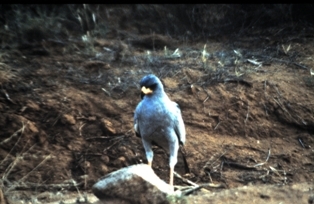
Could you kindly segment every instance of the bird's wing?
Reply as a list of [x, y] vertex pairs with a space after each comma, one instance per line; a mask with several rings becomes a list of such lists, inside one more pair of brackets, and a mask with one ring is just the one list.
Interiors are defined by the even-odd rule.
[[179, 140], [180, 148], [179, 148], [184, 164], [185, 169], [185, 173], [190, 173], [190, 169], [188, 163], [187, 164], [186, 154], [185, 150], [183, 146], [185, 142], [186, 138], [186, 134], [185, 127], [182, 117], [180, 108], [178, 104], [174, 102], [173, 103], [176, 109], [176, 117], [174, 127], [176, 134]]
[[186, 139], [186, 135], [185, 126], [182, 117], [180, 108], [178, 104], [174, 102], [172, 102], [176, 109], [175, 112], [174, 129], [179, 140], [179, 143], [183, 145], [184, 145]]

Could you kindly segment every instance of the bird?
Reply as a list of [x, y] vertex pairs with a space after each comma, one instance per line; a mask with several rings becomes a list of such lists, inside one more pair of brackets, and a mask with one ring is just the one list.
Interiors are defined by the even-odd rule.
[[[141, 94], [142, 99], [137, 106], [134, 113], [134, 129], [137, 136], [142, 138], [142, 142], [144, 147], [147, 160], [150, 167], [152, 167], [152, 163], [154, 154], [152, 148], [152, 143], [169, 151], [169, 159], [170, 175], [169, 184], [173, 187], [173, 182], [174, 168], [177, 162], [177, 158], [179, 147], [180, 145], [184, 145], [186, 140], [186, 132], [184, 123], [179, 106], [176, 102], [170, 100], [166, 93], [165, 93], [163, 85], [159, 78], [153, 74], [150, 74], [145, 76], [140, 80]], [[188, 167], [184, 156], [182, 153], [186, 167]]]

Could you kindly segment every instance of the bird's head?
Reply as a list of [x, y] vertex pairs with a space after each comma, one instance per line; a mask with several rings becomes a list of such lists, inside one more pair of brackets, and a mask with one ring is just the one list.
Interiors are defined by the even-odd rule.
[[160, 93], [163, 92], [163, 86], [159, 78], [152, 74], [150, 74], [143, 77], [140, 82], [141, 90], [141, 98], [142, 98], [146, 95], [152, 95], [152, 94], [160, 92]]

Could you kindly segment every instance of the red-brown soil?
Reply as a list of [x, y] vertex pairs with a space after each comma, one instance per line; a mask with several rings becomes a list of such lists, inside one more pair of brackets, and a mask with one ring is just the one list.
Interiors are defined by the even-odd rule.
[[[97, 179], [108, 173], [129, 165], [146, 162], [144, 151], [140, 138], [136, 137], [133, 130], [133, 112], [140, 99], [139, 80], [146, 74], [153, 73], [160, 77], [170, 98], [180, 104], [187, 131], [187, 140], [185, 148], [191, 173], [182, 176], [198, 184], [208, 183], [223, 184], [225, 189], [206, 188], [212, 192], [223, 192], [227, 189], [246, 186], [261, 188], [271, 185], [284, 188], [287, 195], [277, 198], [269, 192], [263, 198], [270, 203], [281, 200], [289, 204], [294, 191], [288, 186], [305, 183], [313, 183], [314, 171], [314, 76], [311, 76], [309, 68], [313, 67], [314, 42], [312, 38], [304, 38], [295, 40], [245, 37], [234, 39], [214, 39], [202, 42], [177, 42], [171, 44], [171, 39], [161, 35], [137, 35], [137, 41], [121, 40], [112, 36], [105, 39], [96, 38], [89, 44], [85, 44], [79, 39], [62, 43], [47, 40], [43, 43], [34, 45], [22, 49], [12, 48], [0, 50], [0, 168], [2, 191], [7, 200], [28, 200], [34, 198], [43, 203], [50, 201], [52, 196], [59, 193], [88, 192]], [[168, 182], [168, 157], [160, 149], [155, 149], [153, 168], [158, 176]], [[201, 193], [185, 198], [202, 202], [212, 199]], [[250, 202], [257, 194], [250, 192], [243, 194], [241, 202]], [[232, 196], [225, 196], [220, 203], [237, 203]], [[201, 60], [205, 42], [208, 55], [206, 61]], [[301, 195], [313, 195], [313, 184], [306, 193]], [[180, 57], [170, 55], [179, 47]], [[175, 185], [185, 185], [180, 179], [175, 178]], [[50, 192], [49, 196], [36, 198], [44, 192]], [[160, 48], [151, 42], [159, 38]], [[175, 170], [182, 174], [182, 169], [179, 164]], [[167, 56], [163, 48], [166, 44], [169, 48]], [[259, 61], [260, 65], [253, 64], [247, 60]], [[308, 196], [301, 196], [307, 202]], [[290, 44], [291, 50], [285, 50]]]

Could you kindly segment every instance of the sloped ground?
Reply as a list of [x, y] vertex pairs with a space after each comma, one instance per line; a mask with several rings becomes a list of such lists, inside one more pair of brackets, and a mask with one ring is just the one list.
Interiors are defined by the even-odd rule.
[[[2, 49], [0, 55], [0, 137], [0, 161], [1, 183], [3, 194], [12, 203], [22, 200], [43, 203], [54, 201], [56, 196], [71, 194], [75, 192], [90, 192], [90, 188], [99, 177], [125, 166], [145, 162], [144, 150], [139, 138], [135, 137], [133, 130], [133, 112], [140, 99], [139, 80], [146, 74], [153, 73], [160, 77], [170, 98], [180, 104], [187, 131], [186, 153], [191, 172], [183, 176], [197, 184], [208, 183], [222, 184], [229, 190], [208, 188], [211, 192], [195, 194], [180, 200], [184, 202], [204, 202], [227, 203], [250, 202], [258, 197], [256, 203], [279, 203], [293, 203], [299, 199], [306, 202], [313, 193], [314, 163], [313, 139], [314, 121], [314, 76], [311, 76], [309, 68], [313, 67], [313, 39], [309, 37], [298, 37], [287, 39], [245, 37], [238, 39], [218, 39], [205, 42], [181, 43], [161, 35], [137, 35], [135, 40], [134, 35], [125, 34], [124, 41], [113, 36], [105, 39], [95, 38], [89, 43], [84, 43], [79, 39], [60, 43], [50, 40], [40, 44], [32, 44], [20, 49], [7, 48]], [[160, 150], [155, 149], [153, 168], [162, 179], [168, 180], [167, 156]], [[184, 175], [183, 167], [178, 164], [175, 170]], [[175, 184], [180, 186], [185, 183], [176, 177]], [[179, 52], [173, 53], [177, 47]]]

